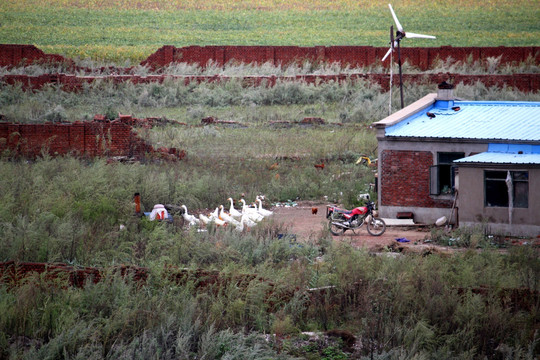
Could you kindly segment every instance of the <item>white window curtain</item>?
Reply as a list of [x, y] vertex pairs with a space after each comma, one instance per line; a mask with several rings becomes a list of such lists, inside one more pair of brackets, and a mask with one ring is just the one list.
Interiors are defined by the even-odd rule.
[[507, 186], [508, 196], [508, 210], [509, 224], [512, 224], [513, 201], [513, 186], [512, 175], [510, 171], [507, 171], [507, 176], [505, 181]]

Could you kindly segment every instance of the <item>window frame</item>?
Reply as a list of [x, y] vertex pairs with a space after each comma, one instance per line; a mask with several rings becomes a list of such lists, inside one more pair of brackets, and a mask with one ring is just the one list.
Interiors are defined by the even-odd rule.
[[[529, 186], [529, 170], [514, 170], [484, 169], [484, 177], [483, 181], [484, 187], [484, 208], [510, 208], [506, 178], [509, 171], [512, 178], [512, 198], [513, 202], [512, 207], [515, 208], [528, 209], [530, 195]], [[490, 188], [496, 191], [496, 188], [504, 188], [505, 200], [505, 204], [500, 204], [500, 198], [499, 200], [499, 204], [497, 204], [497, 198], [487, 192]], [[520, 184], [522, 195], [517, 198], [516, 195], [516, 183]], [[488, 176], [496, 173], [500, 173], [501, 177], [493, 176]], [[491, 203], [496, 203], [495, 205], [491, 205], [487, 200], [492, 199]], [[491, 184], [487, 185], [489, 181]], [[522, 176], [525, 178], [520, 178]]]
[[[455, 179], [456, 171], [457, 167], [453, 163], [453, 161], [465, 157], [465, 152], [437, 152], [437, 164], [430, 166], [430, 195], [438, 196], [443, 195], [455, 195]], [[450, 188], [448, 192], [442, 192], [443, 189], [441, 179], [441, 169], [447, 170], [449, 166], [450, 174], [449, 184], [444, 184], [445, 186], [449, 186]], [[444, 157], [454, 158], [452, 160], [444, 159]]]

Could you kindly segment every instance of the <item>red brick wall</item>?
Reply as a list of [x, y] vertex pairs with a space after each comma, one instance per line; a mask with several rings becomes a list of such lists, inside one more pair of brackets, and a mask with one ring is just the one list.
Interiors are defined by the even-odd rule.
[[[210, 60], [220, 65], [233, 61], [248, 63], [255, 62], [259, 63], [288, 64], [292, 62], [302, 62], [306, 60], [328, 62], [339, 62], [344, 65], [348, 64], [352, 66], [366, 66], [379, 63], [388, 66], [389, 61], [382, 63], [381, 60], [388, 49], [384, 47], [360, 46], [317, 46], [313, 47], [279, 46], [193, 46], [178, 48], [171, 46], [164, 46], [141, 63], [150, 65], [154, 67], [161, 67], [173, 62], [197, 63], [205, 66]], [[501, 56], [501, 63], [523, 62], [530, 56], [534, 57], [537, 63], [540, 59], [540, 47], [458, 47], [445, 46], [428, 48], [410, 47], [401, 48], [402, 61], [425, 70], [432, 66], [437, 59], [445, 60], [450, 57], [457, 61], [466, 61], [472, 55], [472, 61]]]
[[433, 200], [430, 196], [430, 168], [433, 164], [433, 156], [431, 152], [423, 151], [409, 151], [385, 150], [382, 152], [381, 165], [380, 184], [381, 206], [405, 206], [449, 208], [453, 205], [451, 201]]
[[41, 50], [32, 45], [4, 44], [0, 44], [0, 66], [14, 66], [22, 64], [31, 64], [35, 62], [61, 62], [72, 63], [72, 60], [68, 59], [56, 54], [46, 54]]
[[[168, 45], [159, 49], [140, 64], [147, 64], [158, 67], [164, 66], [172, 62], [178, 62], [197, 63], [205, 66], [210, 60], [219, 64], [223, 64], [233, 61], [248, 63], [255, 62], [259, 63], [270, 62], [274, 64], [287, 64], [293, 62], [303, 62], [304, 60], [330, 62], [338, 62], [355, 66], [365, 66], [379, 63], [388, 66], [389, 62], [381, 63], [381, 59], [387, 51], [387, 47], [357, 46], [317, 46], [313, 47], [281, 46], [193, 46], [178, 48]], [[450, 57], [455, 60], [465, 61], [471, 54], [473, 61], [493, 57], [501, 56], [501, 63], [525, 61], [530, 55], [535, 58], [537, 64], [540, 60], [540, 47], [458, 47], [445, 46], [424, 48], [412, 47], [401, 47], [402, 60], [407, 62], [424, 70], [428, 69], [437, 58], [445, 60]], [[73, 63], [73, 61], [56, 54], [46, 54], [41, 50], [32, 45], [0, 44], [0, 66], [14, 66], [22, 63], [45, 62], [66, 62]]]
[[[133, 132], [131, 126], [117, 120], [113, 121], [77, 122], [66, 124], [22, 124], [0, 123], [0, 152], [8, 149], [19, 155], [32, 158], [40, 155], [44, 152], [53, 155], [62, 155], [67, 154], [93, 156], [122, 156], [140, 158], [149, 153], [156, 153], [152, 146], [148, 145]], [[166, 149], [157, 152], [164, 155], [175, 154], [176, 149]], [[174, 157], [182, 158], [180, 153]]]

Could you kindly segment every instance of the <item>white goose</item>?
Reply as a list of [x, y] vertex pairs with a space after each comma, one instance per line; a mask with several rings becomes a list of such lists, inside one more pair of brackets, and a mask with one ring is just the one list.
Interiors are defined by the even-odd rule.
[[242, 232], [244, 229], [244, 219], [242, 218], [237, 226], [235, 226], [235, 230], [238, 232]]
[[244, 199], [241, 199], [242, 205], [243, 203], [242, 210], [242, 215], [246, 215], [248, 219], [257, 222], [261, 221], [264, 217], [258, 213], [256, 208], [251, 208], [247, 206]]
[[257, 212], [256, 208], [247, 206], [245, 201], [243, 198], [239, 201], [242, 202], [242, 214], [247, 213], [255, 213]]
[[210, 218], [201, 213], [200, 215], [199, 213], [199, 220], [200, 220], [202, 224], [206, 225], [212, 221]]
[[257, 225], [257, 223], [252, 220], [250, 220], [248, 216], [245, 214], [243, 215], [242, 215], [241, 219], [238, 225], [236, 225], [235, 230], [239, 232], [242, 232], [247, 227], [248, 229], [253, 227]]
[[180, 206], [184, 209], [184, 213], [182, 215], [185, 221], [191, 226], [191, 225], [195, 225], [200, 223], [200, 220], [196, 217], [194, 215], [188, 214], [188, 211], [186, 206], [184, 205]]
[[240, 218], [242, 215], [242, 213], [236, 209], [234, 207], [234, 203], [232, 198], [228, 198], [227, 200], [230, 201], [231, 206], [230, 204], [229, 214], [234, 218]]
[[254, 221], [250, 219], [248, 215], [243, 215], [241, 221], [249, 228], [253, 227], [257, 225], [257, 222]]
[[240, 223], [231, 216], [224, 211], [224, 206], [222, 205], [220, 205], [220, 209], [219, 218], [224, 221], [233, 225], [236, 226], [240, 225]]
[[199, 218], [204, 225], [208, 225], [210, 223], [214, 223], [218, 226], [225, 226], [226, 224], [226, 222], [216, 217], [217, 218], [211, 218], [206, 216], [202, 214], [199, 214]]
[[273, 215], [273, 211], [268, 210], [263, 208], [262, 205], [262, 201], [258, 196], [256, 200], [257, 201], [259, 206], [258, 206], [257, 210], [259, 214], [263, 215], [265, 217]]
[[215, 212], [210, 213], [209, 216], [210, 220], [220, 219], [219, 218], [219, 207], [215, 207], [217, 208], [213, 211]]

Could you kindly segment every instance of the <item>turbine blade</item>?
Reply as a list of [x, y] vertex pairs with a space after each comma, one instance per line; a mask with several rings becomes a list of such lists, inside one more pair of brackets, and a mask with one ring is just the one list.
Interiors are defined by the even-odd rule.
[[419, 34], [408, 32], [406, 32], [405, 35], [406, 38], [421, 38], [436, 39], [436, 37], [434, 36], [429, 35]]
[[403, 32], [403, 28], [400, 23], [391, 5], [392, 4], [388, 4], [393, 17], [397, 27], [398, 31]]
[[390, 48], [387, 52], [382, 59], [382, 61], [386, 61], [385, 60], [390, 54], [393, 50], [393, 47], [390, 47]]

